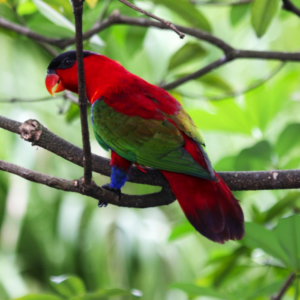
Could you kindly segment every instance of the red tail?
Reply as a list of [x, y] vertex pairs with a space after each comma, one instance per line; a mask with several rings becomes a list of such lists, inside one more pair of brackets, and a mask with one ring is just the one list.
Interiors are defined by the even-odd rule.
[[216, 242], [223, 243], [228, 240], [241, 239], [244, 235], [244, 226], [243, 228], [244, 218], [242, 209], [230, 190], [221, 178], [216, 173], [216, 177], [220, 180], [216, 182], [183, 174], [161, 171], [162, 173], [168, 181], [172, 190], [187, 218], [197, 231], [209, 239]]
[[[170, 184], [171, 189], [178, 201], [187, 218], [197, 231], [209, 239], [216, 242], [223, 243], [228, 240], [242, 239], [244, 235], [244, 218], [242, 210], [239, 203], [223, 180], [214, 172], [218, 181], [212, 181], [184, 174], [161, 171]], [[207, 162], [198, 144], [186, 135], [185, 133], [181, 132], [185, 142], [184, 147], [199, 164], [208, 170]]]

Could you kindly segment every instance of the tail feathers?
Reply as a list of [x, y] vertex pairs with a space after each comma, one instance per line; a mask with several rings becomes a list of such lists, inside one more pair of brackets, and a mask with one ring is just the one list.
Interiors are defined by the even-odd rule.
[[215, 242], [223, 243], [228, 240], [242, 239], [244, 235], [244, 216], [238, 200], [234, 196], [223, 180], [215, 173], [216, 177], [220, 180], [216, 182], [183, 174], [161, 171], [170, 184], [172, 190], [187, 218], [197, 231], [209, 239]]

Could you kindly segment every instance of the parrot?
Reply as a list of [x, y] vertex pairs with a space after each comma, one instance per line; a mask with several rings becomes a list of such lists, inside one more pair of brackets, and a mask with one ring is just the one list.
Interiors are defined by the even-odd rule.
[[[151, 84], [128, 71], [118, 62], [100, 54], [84, 50], [83, 55], [86, 90], [86, 96], [91, 105], [91, 121], [96, 139], [100, 146], [107, 151], [111, 150], [111, 172], [110, 183], [102, 187], [121, 195], [121, 189], [129, 178], [131, 169], [134, 164], [140, 169], [149, 167], [159, 170], [168, 182], [173, 193], [188, 220], [197, 231], [210, 240], [221, 244], [229, 240], [241, 240], [244, 235], [244, 215], [239, 203], [223, 180], [213, 169], [205, 147], [204, 139], [191, 118], [180, 103], [170, 94], [161, 87]], [[51, 95], [66, 90], [78, 93], [77, 57], [75, 51], [68, 51], [58, 55], [49, 64], [45, 81], [46, 88]], [[104, 202], [99, 206], [107, 206]]]

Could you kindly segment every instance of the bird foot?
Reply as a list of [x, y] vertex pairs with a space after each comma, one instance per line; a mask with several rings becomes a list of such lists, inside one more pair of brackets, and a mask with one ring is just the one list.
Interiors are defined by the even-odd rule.
[[[112, 192], [115, 194], [119, 197], [120, 200], [121, 197], [121, 191], [122, 190], [118, 189], [111, 188], [110, 184], [106, 184], [102, 186], [102, 188]], [[105, 207], [109, 204], [101, 200], [99, 200], [98, 203], [98, 207]]]

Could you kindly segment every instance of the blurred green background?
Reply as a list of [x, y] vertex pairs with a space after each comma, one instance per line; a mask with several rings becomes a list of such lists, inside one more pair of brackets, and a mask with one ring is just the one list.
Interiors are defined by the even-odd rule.
[[[284, 281], [291, 273], [300, 271], [300, 237], [296, 236], [299, 228], [300, 195], [298, 190], [262, 191], [247, 191], [235, 193], [242, 205], [247, 223], [245, 239], [240, 242], [231, 241], [223, 245], [211, 242], [198, 234], [188, 223], [176, 202], [166, 207], [139, 210], [109, 206], [98, 210], [95, 200], [75, 194], [58, 191], [41, 185], [31, 183], [11, 174], [0, 172], [0, 300], [14, 299], [30, 294], [42, 295], [24, 299], [135, 299], [139, 297], [145, 300], [163, 299], [172, 300], [197, 299], [268, 299], [279, 291]], [[217, 171], [240, 171], [282, 169], [295, 169], [300, 167], [300, 104], [300, 68], [299, 63], [261, 60], [239, 60], [230, 63], [202, 77], [180, 86], [171, 92], [186, 108], [204, 135], [212, 163]], [[78, 107], [61, 97], [39, 102], [25, 102], [48, 96], [44, 83], [47, 67], [52, 57], [39, 43], [0, 27], [0, 115], [22, 122], [28, 119], [37, 119], [54, 133], [81, 147], [81, 139]], [[134, 1], [138, 6], [175, 23], [207, 30], [237, 48], [254, 50], [297, 51], [300, 47], [300, 19], [294, 14], [281, 9], [282, 1], [272, 1], [272, 15], [265, 16], [256, 2], [234, 6], [195, 5], [185, 0]], [[84, 49], [104, 54], [118, 61], [129, 70], [154, 84], [169, 82], [199, 69], [222, 55], [220, 50], [206, 43], [187, 36], [182, 40], [172, 31], [136, 27], [125, 25], [115, 25], [84, 42]], [[74, 36], [74, 20], [69, 0], [0, 0], [0, 16], [41, 34], [57, 38]], [[33, 147], [14, 134], [0, 128], [0, 158], [33, 170], [68, 179], [76, 179], [82, 176], [82, 169], [40, 148]], [[88, 0], [84, 7], [84, 30], [90, 29], [100, 16], [105, 17], [117, 9], [124, 15], [136, 17], [141, 15], [115, 0]], [[134, 194], [154, 192], [158, 188], [127, 183], [123, 191]], [[298, 299], [298, 278], [282, 299]], [[108, 153], [102, 150], [91, 133], [92, 153], [108, 157]], [[109, 182], [109, 178], [95, 173], [94, 180], [100, 185]], [[10, 103], [4, 102], [17, 97], [21, 102]], [[293, 0], [294, 4], [300, 5], [300, 0]], [[267, 19], [262, 27], [259, 22]]]

